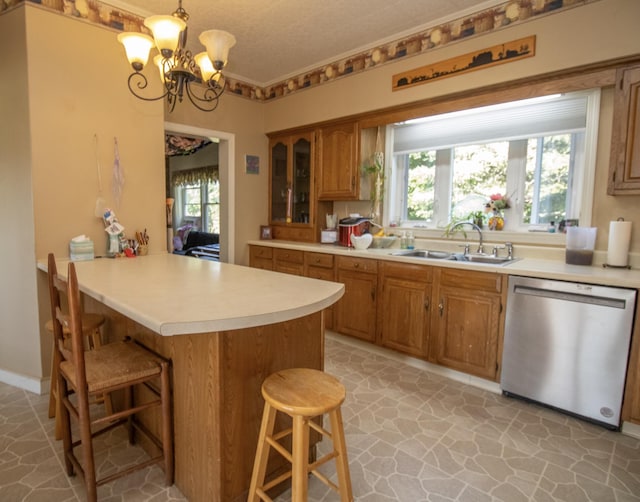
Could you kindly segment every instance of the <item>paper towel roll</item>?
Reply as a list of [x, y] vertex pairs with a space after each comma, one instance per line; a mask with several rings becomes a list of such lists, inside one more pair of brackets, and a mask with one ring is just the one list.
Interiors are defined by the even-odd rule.
[[622, 221], [611, 221], [610, 223], [608, 247], [607, 258], [607, 265], [618, 266], [624, 267], [628, 265], [628, 256], [630, 244], [632, 222]]

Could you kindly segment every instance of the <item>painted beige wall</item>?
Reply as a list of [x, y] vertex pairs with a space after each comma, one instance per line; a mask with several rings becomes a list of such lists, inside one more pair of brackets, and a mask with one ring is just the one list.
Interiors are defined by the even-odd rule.
[[[527, 22], [447, 45], [416, 56], [410, 57], [286, 96], [266, 104], [265, 131], [275, 131], [297, 126], [458, 92], [507, 81], [640, 52], [640, 39], [637, 35], [637, 20], [640, 16], [640, 3], [635, 0], [601, 0], [584, 6], [531, 19]], [[431, 82], [426, 84], [394, 92], [391, 89], [392, 75], [407, 71], [505, 42], [525, 37], [536, 34], [536, 53], [534, 57]]]
[[[94, 215], [98, 186], [94, 134], [98, 136], [98, 156], [101, 166], [104, 197], [130, 235], [146, 227], [151, 238], [150, 253], [166, 252], [165, 217], [164, 125], [167, 120], [236, 134], [236, 184], [237, 240], [242, 243], [257, 236], [259, 225], [266, 223], [267, 191], [267, 140], [263, 133], [262, 105], [231, 95], [225, 98], [216, 112], [165, 116], [162, 102], [150, 103], [139, 101], [130, 94], [126, 86], [129, 68], [115, 31], [56, 14], [28, 3], [0, 16], [0, 37], [12, 51], [7, 66], [16, 78], [2, 80], [2, 117], [12, 116], [10, 130], [0, 138], [3, 212], [0, 216], [2, 228], [10, 237], [8, 246], [2, 246], [2, 282], [0, 286], [3, 314], [0, 320], [0, 372], [8, 372], [12, 383], [23, 377], [32, 391], [50, 371], [51, 341], [41, 326], [50, 317], [45, 275], [36, 273], [36, 261], [51, 251], [61, 258], [68, 257], [68, 240], [83, 233], [94, 239], [96, 255], [104, 254], [107, 240], [102, 221]], [[125, 185], [119, 206], [112, 193], [112, 169], [116, 136], [119, 144], [120, 162], [125, 174]], [[244, 175], [244, 153], [261, 156], [262, 166], [260, 175]], [[236, 246], [236, 263], [248, 262], [246, 245]], [[2, 120], [4, 130], [10, 124]]]
[[[637, 21], [640, 17], [640, 2], [636, 0], [603, 0], [583, 6], [536, 19], [422, 54], [290, 95], [266, 105], [265, 131], [274, 131], [444, 95], [572, 67], [640, 53], [640, 38], [637, 34]], [[394, 92], [391, 89], [392, 75], [529, 35], [536, 35], [536, 53], [534, 57], [465, 74]], [[606, 191], [611, 137], [613, 89], [605, 89], [602, 95], [597, 160], [596, 184], [592, 225], [599, 228], [596, 248], [605, 251], [608, 243], [609, 222], [620, 217], [635, 222], [630, 251], [640, 253], [640, 196], [607, 196]]]
[[[34, 240], [34, 219], [30, 165], [31, 161], [30, 144], [28, 84], [26, 34], [23, 8], [0, 17], [0, 42], [2, 46], [14, 48], [5, 55], [0, 81], [0, 229], [3, 235], [3, 242], [0, 248], [0, 380], [5, 372], [28, 376], [37, 376], [41, 374], [41, 367], [36, 288], [36, 278]], [[28, 381], [24, 381], [24, 387], [34, 390]]]

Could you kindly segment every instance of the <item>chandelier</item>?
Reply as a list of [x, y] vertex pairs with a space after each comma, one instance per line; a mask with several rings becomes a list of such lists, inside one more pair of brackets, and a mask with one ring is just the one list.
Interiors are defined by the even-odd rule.
[[[145, 34], [136, 32], [125, 32], [118, 35], [118, 41], [124, 45], [127, 58], [134, 71], [128, 77], [128, 87], [132, 94], [145, 101], [154, 101], [166, 98], [169, 106], [169, 112], [173, 111], [177, 102], [182, 102], [185, 94], [194, 106], [203, 111], [212, 111], [217, 107], [219, 99], [226, 87], [226, 81], [222, 71], [227, 63], [229, 50], [237, 43], [235, 37], [226, 31], [218, 30], [203, 31], [198, 38], [207, 50], [194, 56], [186, 49], [188, 13], [182, 8], [182, 0], [179, 0], [178, 9], [171, 15], [157, 15], [146, 18], [143, 24], [153, 33], [153, 38]], [[158, 69], [163, 88], [163, 94], [156, 97], [148, 97], [143, 94], [148, 85], [147, 77], [141, 72], [149, 60], [149, 53], [154, 46], [160, 52], [152, 59]]]

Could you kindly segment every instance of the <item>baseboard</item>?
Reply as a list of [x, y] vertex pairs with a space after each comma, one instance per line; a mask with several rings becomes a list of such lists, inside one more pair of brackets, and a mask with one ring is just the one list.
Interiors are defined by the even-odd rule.
[[640, 439], [640, 425], [634, 423], [623, 421], [621, 432], [626, 435], [639, 439]]
[[49, 392], [50, 384], [50, 378], [39, 379], [0, 369], [0, 381], [7, 384], [39, 395], [43, 395]]
[[328, 330], [325, 330], [325, 336], [346, 344], [374, 353], [425, 371], [485, 390], [498, 394], [502, 393], [499, 383], [484, 379], [448, 368], [433, 364], [423, 360], [363, 341]]

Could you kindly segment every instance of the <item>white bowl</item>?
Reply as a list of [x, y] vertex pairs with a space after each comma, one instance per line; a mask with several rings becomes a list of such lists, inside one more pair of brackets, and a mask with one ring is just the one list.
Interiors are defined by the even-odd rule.
[[355, 249], [360, 250], [365, 250], [371, 245], [373, 238], [372, 234], [367, 233], [360, 236], [351, 235], [351, 243]]

